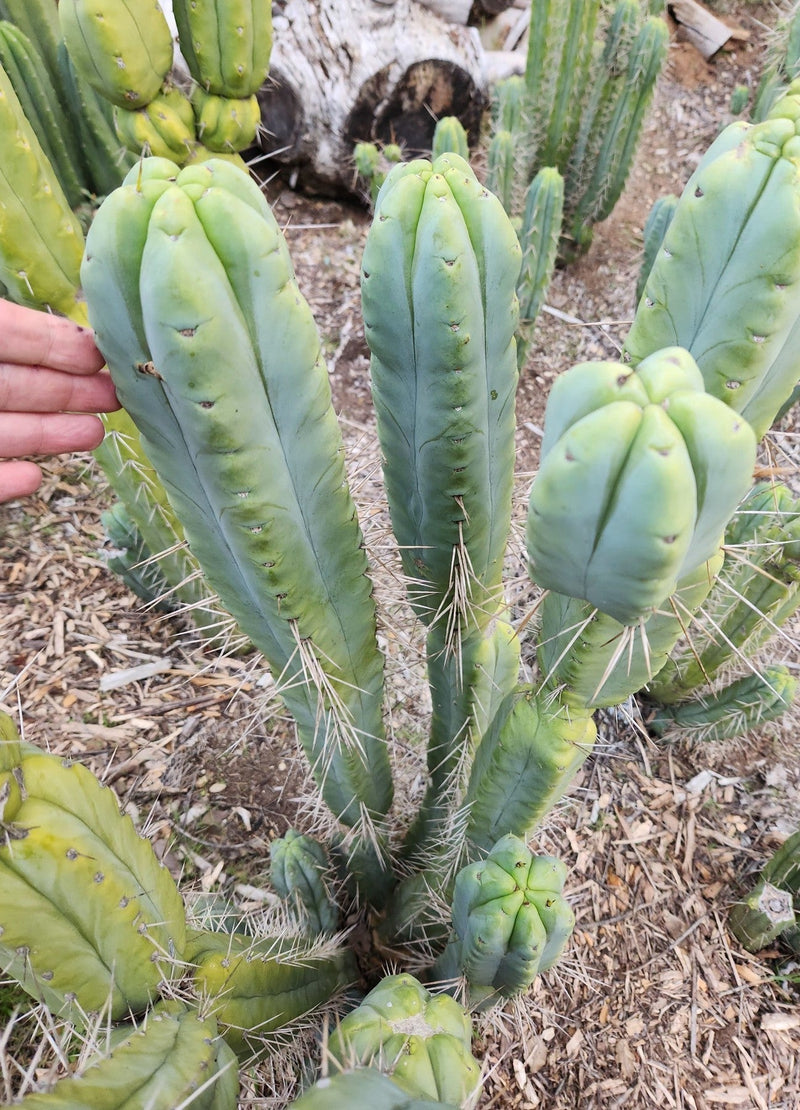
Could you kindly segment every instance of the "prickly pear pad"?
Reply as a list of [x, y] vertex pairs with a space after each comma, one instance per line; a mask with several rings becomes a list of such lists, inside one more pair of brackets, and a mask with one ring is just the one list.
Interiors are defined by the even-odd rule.
[[546, 409], [541, 466], [531, 492], [527, 537], [532, 578], [545, 589], [587, 601], [625, 626], [636, 623], [673, 593], [679, 580], [710, 558], [718, 548], [724, 526], [752, 481], [756, 445], [755, 434], [744, 419], [704, 392], [702, 378], [690, 354], [679, 348], [667, 348], [652, 355], [635, 371], [616, 363], [586, 363], [562, 374], [555, 382]]
[[382, 733], [382, 660], [377, 647], [374, 604], [356, 511], [346, 481], [343, 447], [316, 325], [295, 281], [288, 251], [266, 200], [249, 174], [217, 158], [180, 170], [167, 160], [146, 159], [100, 207], [88, 236], [82, 276], [91, 321], [122, 401], [139, 426], [147, 450], [184, 525], [189, 543], [224, 605], [267, 658], [299, 727], [300, 736], [329, 807], [348, 824], [357, 823], [363, 811], [384, 814], [391, 800], [391, 778]]

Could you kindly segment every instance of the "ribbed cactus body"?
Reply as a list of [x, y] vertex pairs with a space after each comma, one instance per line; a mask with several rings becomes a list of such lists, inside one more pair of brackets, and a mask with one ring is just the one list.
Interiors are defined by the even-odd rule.
[[68, 315], [74, 312], [84, 240], [80, 223], [71, 211], [68, 202], [32, 128], [25, 118], [18, 98], [7, 76], [0, 69], [0, 147], [4, 151], [0, 173], [0, 280], [14, 301], [34, 307], [47, 305], [55, 311]]
[[248, 174], [216, 159], [178, 172], [173, 163], [150, 158], [101, 206], [90, 231], [82, 274], [91, 320], [124, 404], [139, 424], [149, 455], [169, 491], [192, 548], [222, 602], [265, 655], [298, 722], [300, 736], [330, 809], [349, 824], [359, 821], [362, 804], [370, 813], [385, 813], [391, 799], [391, 779], [381, 730], [382, 660], [376, 644], [374, 605], [356, 512], [346, 483], [341, 439], [314, 320], [295, 283], [288, 252], [265, 198]]
[[560, 700], [577, 710], [618, 705], [647, 684], [669, 666], [669, 654], [684, 634], [694, 612], [705, 602], [723, 565], [723, 554], [720, 549], [712, 558], [679, 581], [676, 590], [646, 619], [633, 626], [626, 626], [598, 610], [588, 602], [553, 592], [547, 594], [541, 605], [541, 622], [537, 658], [546, 689], [559, 692]]
[[675, 591], [678, 581], [710, 558], [719, 546], [724, 526], [750, 484], [755, 458], [755, 438], [748, 424], [717, 399], [706, 394], [698, 368], [686, 351], [669, 347], [652, 355], [633, 376], [621, 363], [588, 363], [572, 368], [558, 378], [548, 398], [541, 464], [529, 498], [528, 549], [532, 576], [544, 588], [586, 600], [622, 624], [634, 624]]
[[660, 706], [647, 725], [658, 737], [668, 732], [700, 741], [722, 740], [744, 735], [758, 726], [781, 716], [789, 709], [797, 689], [798, 681], [785, 665], [777, 664], [761, 668], [720, 688], [700, 693], [688, 700]]
[[446, 116], [438, 120], [435, 127], [432, 142], [431, 160], [435, 162], [441, 155], [448, 153], [454, 153], [468, 162], [470, 155], [469, 148], [468, 135], [461, 121], [456, 116]]
[[515, 181], [514, 177], [517, 152], [513, 134], [510, 130], [498, 130], [493, 133], [487, 154], [487, 171], [486, 180], [487, 188], [496, 195], [509, 215], [513, 213]]
[[75, 207], [84, 200], [83, 162], [79, 145], [70, 122], [65, 126], [63, 106], [42, 58], [34, 42], [12, 23], [4, 21], [0, 23], [0, 62], [20, 101], [21, 106], [47, 157], [71, 206]]
[[499, 201], [478, 182], [468, 165], [451, 153], [433, 164], [421, 160], [393, 168], [381, 190], [362, 260], [362, 297], [367, 341], [372, 352], [371, 373], [390, 511], [416, 613], [427, 625], [450, 622], [465, 633], [488, 622], [500, 598], [502, 560], [509, 530], [514, 448], [514, 398], [517, 378], [513, 336], [518, 318], [514, 289], [521, 259], [517, 239]]
[[266, 80], [272, 43], [271, 0], [208, 0], [198, 3], [187, 0], [173, 0], [173, 10], [179, 33], [181, 51], [196, 82], [209, 93], [230, 98], [246, 98], [252, 96]]
[[644, 22], [628, 53], [626, 72], [607, 119], [597, 120], [592, 136], [592, 148], [578, 164], [577, 181], [568, 181], [566, 188], [568, 195], [579, 195], [581, 199], [570, 204], [570, 230], [578, 246], [594, 224], [607, 218], [620, 198], [630, 169], [646, 111], [650, 103], [657, 79], [666, 58], [670, 33], [664, 19], [653, 17]]
[[135, 154], [124, 147], [117, 135], [113, 120], [113, 106], [78, 74], [63, 41], [60, 41], [58, 51], [60, 86], [71, 119], [76, 126], [91, 191], [94, 195], [104, 196], [118, 186], [137, 158]]
[[[797, 356], [800, 316], [796, 287], [800, 264], [800, 180], [795, 153], [798, 147], [796, 123], [788, 118], [775, 118], [753, 126], [734, 124], [714, 143], [686, 185], [650, 274], [624, 349], [634, 365], [661, 347], [678, 344], [690, 350], [702, 373], [707, 391], [744, 415], [761, 438], [800, 376]], [[759, 266], [752, 266], [752, 257], [759, 257]]]
[[446, 1105], [438, 1100], [418, 1099], [410, 1095], [387, 1076], [375, 1068], [355, 1068], [341, 1071], [334, 1071], [320, 1079], [291, 1104], [292, 1110], [351, 1110], [355, 1107], [368, 1106], [373, 1110], [457, 1110], [456, 1107]]
[[0, 0], [0, 18], [14, 25], [35, 46], [43, 61], [50, 81], [57, 93], [59, 92], [59, 72], [58, 55], [61, 37], [57, 5], [50, 0]]
[[473, 1106], [480, 1090], [480, 1066], [470, 1052], [472, 1031], [469, 1015], [453, 998], [443, 994], [432, 995], [410, 974], [386, 976], [365, 998], [357, 1008], [345, 1016], [330, 1036], [328, 1049], [335, 1061], [344, 1066], [371, 1066], [384, 1073], [411, 1096], [465, 1108]]
[[236, 99], [206, 92], [202, 87], [196, 86], [191, 96], [195, 119], [195, 128], [198, 139], [212, 152], [230, 153], [244, 150], [254, 142], [261, 120], [261, 109], [255, 94], [247, 98]]
[[186, 161], [196, 140], [194, 111], [188, 98], [178, 88], [169, 88], [159, 92], [144, 106], [138, 109], [114, 108], [114, 120], [117, 134], [127, 149], [137, 154], [168, 158], [181, 165]]
[[159, 91], [173, 64], [173, 43], [169, 25], [157, 0], [64, 0], [58, 7], [61, 30], [68, 50], [78, 72], [94, 88], [114, 104], [133, 109], [146, 105]]
[[191, 967], [193, 989], [203, 1001], [204, 1009], [216, 1018], [225, 1039], [241, 1059], [247, 1060], [263, 1051], [264, 1038], [328, 1003], [358, 978], [353, 956], [349, 949], [331, 946], [327, 949], [285, 938], [263, 937], [256, 939], [238, 934], [198, 931], [192, 935], [186, 949], [186, 961]]
[[562, 894], [567, 871], [561, 862], [549, 856], [534, 856], [520, 838], [508, 834], [496, 843], [486, 859], [463, 868], [456, 878], [453, 902], [453, 925], [455, 937], [438, 966], [443, 970], [454, 965], [467, 982], [473, 1004], [485, 1008], [520, 993], [529, 987], [537, 973], [549, 969], [559, 958], [574, 926], [574, 914]]
[[800, 531], [800, 507], [787, 488], [777, 483], [763, 482], [756, 484], [741, 504], [725, 533], [726, 558], [718, 578], [694, 620], [647, 692], [655, 702], [669, 704], [682, 700], [715, 679], [720, 670], [739, 659], [749, 658], [783, 626], [800, 605], [800, 570], [797, 538]]
[[121, 814], [115, 796], [79, 764], [68, 765], [55, 756], [25, 753], [14, 773], [25, 799], [12, 808], [4, 846], [0, 850], [0, 944], [4, 953], [4, 964], [33, 996], [43, 995], [53, 1009], [69, 1015], [72, 1000], [85, 1012], [100, 1010], [110, 998], [112, 1018], [142, 1011], [157, 997], [160, 982], [174, 977], [185, 939], [184, 909], [173, 880], [157, 860], [149, 843], [137, 836], [130, 818]]
[[175, 1003], [155, 1006], [139, 1029], [132, 1030], [110, 1052], [91, 1057], [79, 1075], [60, 1080], [47, 1092], [29, 1094], [18, 1103], [27, 1110], [132, 1110], [145, 1107], [149, 1110], [173, 1110], [177, 1107], [190, 1105], [195, 1110], [236, 1110], [239, 1089], [238, 1060], [219, 1036], [215, 1020]]
[[525, 838], [563, 794], [592, 749], [596, 736], [596, 728], [590, 714], [571, 711], [551, 698], [539, 695], [531, 688], [521, 688], [505, 697], [480, 744], [472, 767], [466, 799], [470, 809], [466, 836], [485, 852], [501, 837], [509, 833]]
[[555, 267], [563, 220], [564, 200], [564, 179], [555, 167], [542, 167], [528, 188], [519, 236], [522, 249], [522, 266], [517, 285], [517, 292], [520, 305], [519, 332], [517, 342], [517, 358], [519, 369], [523, 368], [532, 336], [534, 324], [544, 301]]
[[270, 880], [277, 893], [294, 904], [300, 911], [307, 923], [309, 932], [314, 935], [334, 932], [338, 926], [339, 911], [326, 886], [325, 877], [331, 870], [331, 862], [323, 844], [290, 828], [284, 836], [272, 841], [270, 845]]
[[637, 304], [642, 298], [646, 282], [672, 219], [678, 203], [678, 197], [673, 194], [668, 194], [657, 199], [651, 208], [646, 220], [643, 231], [643, 257], [637, 282], [635, 299]]

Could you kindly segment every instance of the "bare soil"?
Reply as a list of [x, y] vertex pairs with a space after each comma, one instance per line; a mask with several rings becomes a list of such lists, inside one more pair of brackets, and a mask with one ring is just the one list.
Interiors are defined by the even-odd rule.
[[[722, 744], [654, 743], [635, 702], [600, 715], [601, 740], [571, 793], [537, 837], [536, 846], [565, 860], [578, 925], [565, 959], [520, 1002], [478, 1023], [477, 1050], [487, 1063], [483, 1107], [565, 1110], [740, 1107], [800, 1110], [800, 1021], [797, 967], [780, 965], [777, 949], [750, 956], [726, 929], [727, 911], [768, 855], [800, 822], [800, 751], [796, 712], [738, 741]], [[27, 739], [85, 762], [113, 786], [173, 871], [194, 889], [220, 891], [246, 908], [259, 903], [270, 839], [283, 833], [302, 811], [306, 777], [289, 722], [281, 716], [258, 658], [251, 653], [222, 655], [198, 637], [188, 618], [145, 610], [104, 565], [100, 513], [111, 499], [89, 456], [53, 459], [39, 495], [5, 508], [0, 521], [0, 705], [21, 721]], [[670, 54], [627, 189], [611, 218], [599, 227], [589, 254], [555, 276], [518, 393], [519, 509], [536, 465], [544, 404], [553, 377], [578, 360], [615, 356], [632, 315], [644, 220], [657, 196], [679, 191], [717, 131], [729, 121], [729, 95], [736, 84], [756, 85], [763, 58], [764, 28], [774, 24], [775, 8], [768, 4], [730, 3], [724, 15], [751, 35], [706, 63], [675, 27]], [[394, 586], [381, 584], [386, 553], [384, 515], [359, 296], [359, 263], [370, 214], [355, 204], [308, 199], [274, 180], [267, 187], [286, 232], [299, 280], [320, 325], [382, 606], [383, 631], [392, 666], [391, 707], [396, 752], [421, 751], [427, 702], [417, 650]], [[790, 426], [773, 439], [772, 458], [794, 481], [794, 429]], [[254, 1087], [242, 1105], [280, 1107], [286, 1099]], [[787, 637], [772, 645], [772, 654], [796, 666], [794, 642]], [[422, 780], [411, 771], [399, 805], [412, 803]], [[517, 546], [508, 557], [512, 574], [522, 575]], [[130, 669], [150, 664], [148, 678]]]

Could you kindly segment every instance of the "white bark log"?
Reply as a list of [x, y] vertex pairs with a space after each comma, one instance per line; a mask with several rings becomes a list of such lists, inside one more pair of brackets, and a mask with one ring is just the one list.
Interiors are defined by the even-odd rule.
[[475, 142], [485, 104], [486, 81], [481, 43], [475, 29], [449, 24], [413, 0], [396, 0], [391, 4], [365, 0], [287, 0], [282, 9], [276, 5], [270, 79], [260, 94], [264, 132], [259, 141], [263, 151], [293, 171], [293, 182], [312, 191], [334, 193], [353, 190], [353, 148], [356, 141], [399, 142], [412, 155], [428, 153], [436, 118], [457, 114]]

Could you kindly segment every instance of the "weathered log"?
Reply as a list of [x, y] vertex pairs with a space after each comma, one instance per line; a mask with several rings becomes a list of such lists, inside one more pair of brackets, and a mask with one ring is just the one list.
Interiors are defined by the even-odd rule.
[[457, 115], [475, 145], [486, 103], [486, 84], [481, 43], [475, 29], [449, 24], [414, 0], [396, 0], [390, 4], [368, 0], [290, 0], [275, 5], [273, 50], [268, 81], [259, 94], [263, 128], [258, 143], [268, 170], [278, 168], [290, 174], [291, 183], [310, 192], [334, 195], [354, 192], [353, 149], [357, 141], [400, 144], [408, 157], [428, 155], [436, 122], [441, 116]]

